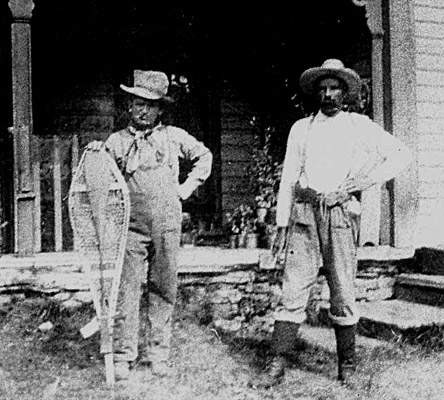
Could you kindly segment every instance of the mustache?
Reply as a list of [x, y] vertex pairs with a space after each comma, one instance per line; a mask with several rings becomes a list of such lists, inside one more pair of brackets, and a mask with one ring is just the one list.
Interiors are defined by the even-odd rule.
[[323, 100], [322, 102], [321, 100], [321, 105], [331, 105], [336, 106], [339, 104], [336, 101], [332, 100]]

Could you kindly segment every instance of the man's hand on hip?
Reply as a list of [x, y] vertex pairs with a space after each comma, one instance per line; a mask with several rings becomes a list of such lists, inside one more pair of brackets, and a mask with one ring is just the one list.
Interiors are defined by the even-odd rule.
[[193, 192], [195, 188], [195, 186], [188, 180], [178, 186], [178, 193], [181, 200], [186, 200], [190, 197]]
[[350, 199], [351, 197], [350, 193], [346, 191], [340, 190], [342, 191], [337, 191], [328, 193], [322, 196], [322, 200], [324, 201], [327, 206], [332, 207], [337, 205], [341, 205]]
[[96, 151], [100, 151], [104, 147], [104, 143], [103, 141], [99, 141], [95, 140], [87, 144], [86, 148], [87, 150]]
[[354, 178], [347, 178], [347, 179], [342, 186], [341, 184], [341, 190], [351, 193], [365, 190], [369, 188], [375, 184], [376, 183], [366, 176], [360, 176], [362, 177]]

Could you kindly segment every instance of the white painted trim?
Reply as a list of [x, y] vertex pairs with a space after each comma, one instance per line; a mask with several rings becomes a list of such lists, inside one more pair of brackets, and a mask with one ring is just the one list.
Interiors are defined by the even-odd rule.
[[414, 162], [395, 179], [394, 190], [394, 246], [399, 247], [408, 247], [415, 244], [415, 231], [418, 208], [418, 168], [416, 160], [417, 138], [417, 113], [416, 90], [416, 56], [415, 25], [412, 0], [389, 0], [390, 42], [390, 61], [392, 104], [392, 118], [393, 134], [404, 142], [414, 153]]

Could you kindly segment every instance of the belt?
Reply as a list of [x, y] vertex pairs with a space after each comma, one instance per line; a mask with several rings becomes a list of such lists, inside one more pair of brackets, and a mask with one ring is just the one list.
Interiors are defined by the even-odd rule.
[[312, 189], [308, 188], [304, 189], [296, 186], [295, 191], [295, 202], [299, 203], [310, 204], [315, 208], [319, 209], [322, 218], [325, 219], [327, 214], [328, 210], [338, 206], [342, 206], [346, 202], [351, 199], [352, 199], [352, 195], [347, 199], [341, 202], [336, 199], [321, 193], [319, 193]]
[[294, 192], [295, 200], [296, 202], [313, 204], [314, 205], [318, 203], [320, 199], [320, 194], [314, 190], [309, 188], [304, 189], [299, 187], [296, 187]]

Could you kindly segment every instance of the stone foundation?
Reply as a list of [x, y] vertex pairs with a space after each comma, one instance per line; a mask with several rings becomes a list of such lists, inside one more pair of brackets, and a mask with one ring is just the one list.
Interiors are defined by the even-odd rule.
[[[269, 338], [273, 325], [273, 311], [278, 303], [281, 292], [280, 284], [282, 273], [281, 269], [261, 269], [256, 254], [250, 252], [240, 253], [226, 253], [219, 250], [221, 254], [210, 251], [206, 256], [189, 253], [182, 259], [182, 266], [179, 272], [179, 289], [177, 303], [177, 314], [195, 318], [202, 323], [222, 333], [227, 333], [244, 339], [259, 340]], [[360, 260], [359, 265], [358, 278], [356, 282], [356, 292], [357, 300], [367, 302], [392, 298], [400, 261], [372, 261]], [[0, 309], [6, 309], [10, 303], [30, 295], [39, 295], [48, 297], [65, 309], [75, 309], [92, 302], [92, 298], [85, 282], [74, 287], [68, 283], [62, 288], [58, 286], [39, 288], [35, 285], [31, 288], [18, 285], [0, 288]], [[317, 324], [325, 322], [325, 312], [329, 305], [329, 292], [325, 277], [319, 276], [317, 284], [313, 288], [307, 310], [309, 324]], [[74, 280], [80, 279], [82, 275], [79, 271]], [[71, 265], [68, 269], [70, 274], [75, 274]]]
[[251, 267], [241, 271], [231, 271], [220, 274], [205, 275], [201, 274], [188, 274], [181, 276], [177, 308], [179, 313], [183, 313], [194, 316], [200, 321], [222, 332], [232, 334], [241, 338], [259, 339], [267, 336], [271, 333], [273, 321], [272, 313], [279, 300], [280, 294], [280, 271], [262, 271], [255, 267]]

